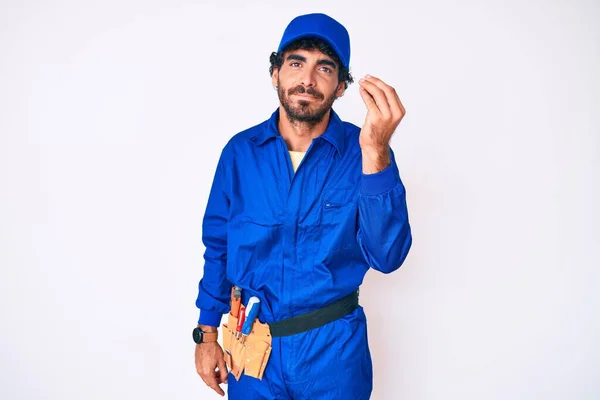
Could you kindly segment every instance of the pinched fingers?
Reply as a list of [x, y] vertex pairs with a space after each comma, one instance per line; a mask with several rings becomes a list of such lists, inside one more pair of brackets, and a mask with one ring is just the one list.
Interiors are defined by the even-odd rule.
[[371, 95], [367, 92], [368, 91], [361, 86], [360, 85], [359, 92], [366, 106], [369, 111], [376, 114], [380, 114], [379, 109], [378, 109], [375, 101]]
[[375, 111], [383, 117], [388, 118], [392, 115], [389, 102], [386, 93], [379, 87], [373, 82], [371, 82], [368, 77], [367, 79], [361, 79], [359, 82], [360, 87], [370, 95], [374, 101], [376, 105], [377, 109], [369, 108], [369, 111]]
[[406, 112], [404, 107], [396, 91], [393, 87], [388, 85], [380, 79], [369, 75], [366, 76], [366, 81], [371, 83], [384, 93], [388, 104], [391, 116], [395, 119], [400, 120], [404, 116]]

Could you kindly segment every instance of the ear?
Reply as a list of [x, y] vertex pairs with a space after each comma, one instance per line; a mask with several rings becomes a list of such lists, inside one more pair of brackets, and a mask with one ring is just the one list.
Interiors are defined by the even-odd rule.
[[338, 87], [336, 90], [336, 98], [339, 98], [343, 96], [345, 92], [345, 82], [339, 82]]
[[273, 67], [272, 79], [272, 83], [273, 87], [277, 87], [278, 81], [278, 77], [279, 69], [275, 67], [274, 69]]

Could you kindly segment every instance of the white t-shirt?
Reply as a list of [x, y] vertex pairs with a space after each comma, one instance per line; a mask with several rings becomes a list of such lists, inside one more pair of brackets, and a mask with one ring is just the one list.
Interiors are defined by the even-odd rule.
[[302, 160], [306, 153], [306, 152], [289, 151], [292, 164], [295, 173], [298, 167], [298, 166]]

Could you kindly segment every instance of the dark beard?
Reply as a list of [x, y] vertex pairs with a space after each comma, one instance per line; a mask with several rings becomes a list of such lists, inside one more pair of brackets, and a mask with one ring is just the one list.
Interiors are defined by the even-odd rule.
[[318, 99], [323, 99], [324, 95], [311, 87], [305, 90], [304, 86], [300, 85], [287, 91], [287, 97], [285, 90], [278, 81], [278, 96], [281, 104], [286, 112], [291, 123], [301, 123], [310, 126], [314, 126], [321, 122], [330, 110], [333, 104], [336, 99], [335, 92], [318, 108], [311, 112], [309, 109], [311, 102], [302, 100], [298, 102], [298, 106], [293, 106], [288, 97], [294, 94], [301, 94], [305, 93], [313, 96]]

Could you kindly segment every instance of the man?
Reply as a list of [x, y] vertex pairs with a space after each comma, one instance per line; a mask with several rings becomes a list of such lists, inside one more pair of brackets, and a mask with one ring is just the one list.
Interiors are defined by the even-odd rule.
[[[277, 52], [271, 55], [271, 76], [281, 104], [268, 120], [234, 136], [224, 148], [218, 163], [203, 223], [203, 241], [206, 247], [204, 271], [196, 303], [200, 311], [197, 331], [206, 332], [205, 340], [197, 344], [195, 353], [196, 369], [206, 384], [223, 396], [220, 383], [228, 383], [229, 399], [369, 399], [372, 388], [372, 367], [368, 344], [365, 314], [357, 302], [357, 291], [369, 267], [387, 274], [398, 269], [405, 260], [412, 243], [405, 193], [389, 142], [405, 111], [394, 89], [375, 77], [367, 76], [359, 82], [359, 91], [368, 111], [362, 128], [342, 121], [330, 107], [353, 80], [349, 72], [350, 44], [348, 33], [340, 23], [322, 13], [295, 17], [286, 29]], [[262, 380], [242, 374], [239, 381], [227, 372], [223, 350], [216, 340], [221, 317], [229, 312], [232, 284], [242, 288], [242, 303], [246, 304], [250, 296], [257, 296], [261, 303], [258, 321], [271, 325], [272, 347]]]

